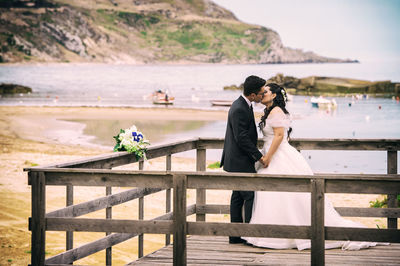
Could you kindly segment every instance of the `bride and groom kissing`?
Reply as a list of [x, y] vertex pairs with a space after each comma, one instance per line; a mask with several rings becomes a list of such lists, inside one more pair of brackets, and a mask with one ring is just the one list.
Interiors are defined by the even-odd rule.
[[[262, 78], [253, 75], [246, 78], [242, 95], [233, 102], [228, 114], [227, 125], [221, 162], [221, 167], [228, 172], [253, 173], [283, 175], [313, 175], [313, 171], [300, 153], [287, 142], [291, 131], [289, 113], [286, 108], [287, 97], [286, 90], [275, 83], [268, 83]], [[311, 225], [311, 193], [280, 192], [266, 191], [233, 191], [231, 196], [230, 209], [231, 223], [238, 223], [294, 225]], [[229, 244], [245, 243], [260, 247], [280, 249], [296, 248], [300, 250], [311, 248], [311, 241], [304, 239], [289, 239], [229, 236]], [[338, 214], [329, 200], [325, 197], [325, 226], [348, 227], [365, 227], [360, 224], [343, 218]], [[347, 241], [325, 241], [325, 248], [341, 248], [347, 250], [356, 250], [376, 245], [376, 243]], [[260, 152], [257, 147], [258, 135], [252, 106], [252, 102], [261, 103], [265, 106], [264, 112], [258, 125], [263, 135], [264, 146]], [[244, 218], [242, 210], [244, 206]]]

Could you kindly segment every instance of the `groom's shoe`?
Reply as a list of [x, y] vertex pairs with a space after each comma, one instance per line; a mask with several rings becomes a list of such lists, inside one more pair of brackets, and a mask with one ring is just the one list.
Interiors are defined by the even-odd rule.
[[229, 237], [229, 244], [240, 244], [245, 243], [247, 242], [239, 237]]

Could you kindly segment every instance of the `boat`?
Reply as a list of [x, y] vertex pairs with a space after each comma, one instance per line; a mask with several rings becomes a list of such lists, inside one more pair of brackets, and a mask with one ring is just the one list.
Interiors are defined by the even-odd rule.
[[333, 109], [337, 108], [337, 104], [334, 98], [330, 100], [325, 98], [321, 96], [319, 97], [312, 97], [310, 101], [312, 105], [312, 107], [320, 108], [325, 109]]
[[224, 100], [212, 100], [210, 101], [213, 106], [231, 106], [233, 102], [234, 101]]
[[158, 90], [154, 92], [153, 91], [152, 98], [153, 104], [170, 105], [172, 105], [174, 102], [175, 98], [168, 93], [168, 91]]

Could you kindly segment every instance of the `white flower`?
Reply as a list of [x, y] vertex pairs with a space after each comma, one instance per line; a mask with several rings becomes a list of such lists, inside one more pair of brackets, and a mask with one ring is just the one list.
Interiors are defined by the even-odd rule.
[[132, 132], [130, 133], [137, 131], [137, 129], [135, 125], [133, 125], [128, 129]]

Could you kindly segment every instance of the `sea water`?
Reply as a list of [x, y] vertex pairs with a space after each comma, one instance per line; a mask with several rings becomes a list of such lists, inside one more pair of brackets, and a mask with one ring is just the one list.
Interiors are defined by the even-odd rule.
[[[14, 83], [31, 87], [34, 93], [9, 96], [0, 98], [0, 105], [16, 106], [103, 106], [155, 107], [149, 97], [153, 91], [159, 89], [168, 90], [175, 98], [174, 105], [167, 108], [221, 109], [228, 111], [228, 107], [212, 107], [210, 100], [234, 100], [240, 95], [240, 91], [226, 91], [222, 88], [227, 85], [240, 85], [247, 76], [255, 74], [266, 79], [280, 73], [301, 78], [312, 75], [363, 79], [372, 81], [383, 80], [400, 81], [400, 62], [367, 62], [356, 64], [289, 64], [267, 65], [124, 65], [88, 64], [13, 65], [0, 66], [0, 83]], [[337, 109], [327, 110], [312, 107], [308, 96], [294, 96], [292, 101], [288, 103], [288, 109], [292, 116], [293, 138], [333, 138], [400, 139], [400, 103], [392, 98], [371, 98], [333, 97], [338, 104]], [[362, 173], [386, 173], [386, 152], [330, 151], [302, 151], [315, 172]], [[226, 121], [209, 122], [201, 121], [189, 126], [180, 126], [185, 129], [162, 135], [155, 133], [151, 143], [163, 143], [195, 137], [224, 137]], [[90, 132], [84, 134], [94, 135], [93, 142], [112, 147], [114, 139], [96, 135], [96, 131]], [[141, 131], [158, 131], [161, 124], [154, 120], [154, 124], [144, 124]], [[211, 160], [219, 160], [221, 150], [209, 150], [206, 157]], [[77, 121], [85, 124], [94, 123], [99, 127], [106, 126], [102, 121]], [[262, 112], [262, 105], [256, 105], [255, 109]], [[109, 136], [115, 135], [115, 129], [110, 129]], [[183, 156], [195, 156], [192, 152]]]

